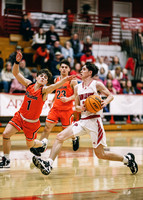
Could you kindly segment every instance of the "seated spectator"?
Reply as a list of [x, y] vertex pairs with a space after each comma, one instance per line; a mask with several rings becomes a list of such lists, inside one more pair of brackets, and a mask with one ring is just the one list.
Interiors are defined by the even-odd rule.
[[116, 94], [117, 93], [115, 88], [113, 87], [112, 80], [108, 79], [106, 83], [106, 86], [109, 91], [113, 94]]
[[136, 85], [135, 90], [137, 95], [138, 94], [143, 94], [143, 82], [137, 82]]
[[55, 31], [55, 27], [56, 26], [52, 25], [50, 27], [50, 31], [49, 29], [46, 33], [46, 44], [48, 49], [52, 46], [54, 45], [55, 41], [60, 41], [59, 36]]
[[76, 33], [74, 33], [72, 37], [69, 41], [70, 41], [74, 52], [74, 58], [78, 61], [76, 62], [80, 62], [80, 58], [82, 55], [81, 49], [81, 45], [79, 39], [78, 38], [78, 34]]
[[25, 41], [29, 41], [31, 38], [32, 40], [33, 32], [31, 28], [31, 23], [28, 18], [28, 16], [26, 13], [23, 17], [22, 21], [21, 22], [20, 28], [20, 32], [23, 36], [23, 38]]
[[4, 69], [2, 69], [1, 74], [1, 78], [4, 90], [5, 93], [9, 93], [10, 86], [12, 81], [14, 78], [13, 74], [12, 73], [12, 66], [11, 62], [7, 62]]
[[62, 59], [63, 58], [62, 51], [62, 46], [61, 46], [59, 41], [55, 41], [53, 46], [51, 46], [50, 51], [50, 60], [54, 60], [55, 58], [55, 54], [56, 52], [60, 52], [61, 54]]
[[127, 80], [126, 79], [122, 79], [120, 82], [121, 89], [120, 90], [119, 94], [123, 94], [123, 91], [125, 87], [126, 89], [126, 84]]
[[41, 46], [37, 49], [35, 54], [34, 55], [34, 59], [33, 57], [34, 62], [36, 65], [40, 65], [42, 69], [45, 68], [47, 68], [49, 63], [48, 64], [49, 58], [49, 51], [46, 46], [47, 45], [43, 45]]
[[128, 81], [127, 79], [126, 86], [123, 90], [123, 94], [136, 94], [134, 87], [133, 88], [132, 83], [129, 79]]
[[85, 53], [87, 50], [91, 50], [92, 52], [92, 40], [90, 36], [89, 35], [85, 37], [85, 40], [83, 44], [83, 48], [82, 53]]
[[114, 79], [112, 73], [109, 71], [107, 75], [107, 77], [105, 81], [104, 80], [104, 85], [106, 85], [108, 79], [112, 81], [112, 84], [115, 89], [119, 95], [121, 88], [120, 82], [116, 79]]
[[31, 75], [28, 76], [27, 79], [31, 80], [34, 84], [36, 81], [37, 74], [38, 72], [36, 68], [33, 68], [31, 71]]
[[40, 28], [38, 32], [39, 33], [34, 34], [33, 39], [32, 48], [36, 50], [37, 48], [43, 44], [46, 44], [46, 35], [43, 29], [44, 28]]
[[17, 52], [22, 52], [22, 47], [18, 45], [19, 46], [16, 46], [15, 52], [14, 52], [9, 55], [8, 62], [9, 60], [12, 64], [13, 65], [15, 61]]
[[19, 68], [21, 73], [23, 74], [26, 79], [31, 73], [29, 69], [29, 68], [26, 67], [26, 61], [23, 59], [22, 59], [19, 64]]
[[104, 63], [104, 58], [105, 57], [101, 56], [98, 58], [98, 62], [97, 62], [94, 64], [98, 67], [99, 71], [98, 72], [99, 78], [103, 80], [103, 82], [106, 78], [108, 73], [108, 65]]
[[25, 93], [26, 91], [26, 87], [19, 82], [18, 81], [16, 78], [14, 78], [11, 84], [10, 89], [10, 93]]
[[81, 73], [80, 75], [81, 68], [81, 64], [80, 63], [76, 63], [74, 68], [70, 73], [70, 75], [76, 75], [76, 78], [79, 84], [81, 81]]
[[60, 71], [59, 71], [61, 59], [61, 53], [60, 52], [56, 52], [55, 55], [55, 59], [50, 62], [50, 70], [53, 76], [53, 79], [57, 78], [56, 77], [60, 75]]
[[119, 59], [116, 55], [115, 57], [114, 55], [113, 60], [110, 66], [109, 65], [109, 70], [114, 70], [117, 66], [120, 67], [121, 67], [121, 70], [123, 68], [120, 63]]
[[82, 55], [80, 59], [82, 67], [84, 65], [85, 65], [86, 62], [95, 63], [96, 60], [95, 59], [93, 55], [92, 56], [92, 51], [91, 50], [87, 50], [85, 53], [85, 54]]
[[64, 47], [62, 47], [61, 51], [62, 49], [62, 54], [65, 59], [67, 59], [69, 56], [71, 58], [71, 62], [69, 63], [71, 63], [71, 67], [73, 67], [74, 63], [73, 50], [73, 48], [71, 48], [71, 43], [68, 41], [66, 41]]
[[0, 53], [0, 73], [2, 71], [4, 62], [2, 57], [1, 56], [1, 50]]
[[116, 66], [115, 69], [111, 70], [111, 73], [113, 77], [113, 79], [117, 79], [119, 82], [122, 78], [123, 80], [123, 72], [121, 71], [121, 67], [120, 66]]

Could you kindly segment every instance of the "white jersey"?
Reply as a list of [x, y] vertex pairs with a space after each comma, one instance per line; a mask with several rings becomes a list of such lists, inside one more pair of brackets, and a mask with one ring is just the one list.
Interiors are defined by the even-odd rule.
[[[85, 102], [86, 98], [90, 96], [91, 95], [99, 95], [97, 92], [96, 85], [97, 81], [96, 80], [92, 80], [89, 84], [88, 86], [84, 86], [84, 83], [83, 82], [79, 84], [78, 83], [78, 87], [77, 92], [79, 96], [80, 104], [80, 105], [84, 104], [82, 103]], [[81, 113], [81, 117], [83, 118], [93, 115], [95, 115], [95, 113], [92, 113], [88, 111], [85, 111]], [[102, 110], [100, 110], [100, 111], [96, 113], [96, 115], [100, 115], [102, 112]]]

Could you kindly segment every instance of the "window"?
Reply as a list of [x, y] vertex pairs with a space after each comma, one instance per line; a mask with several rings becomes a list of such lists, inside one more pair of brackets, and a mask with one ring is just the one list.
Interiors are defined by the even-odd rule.
[[[25, 8], [25, 0], [2, 0], [2, 9], [3, 13], [1, 14], [4, 14], [4, 10], [9, 13], [13, 14], [14, 13], [16, 12], [13, 10], [24, 10]], [[12, 10], [9, 12], [8, 11], [10, 9]]]

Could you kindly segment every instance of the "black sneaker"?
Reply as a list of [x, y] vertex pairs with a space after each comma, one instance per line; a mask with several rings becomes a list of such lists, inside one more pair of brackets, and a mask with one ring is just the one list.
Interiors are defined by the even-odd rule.
[[138, 166], [136, 162], [135, 163], [135, 158], [134, 154], [130, 153], [129, 153], [126, 155], [125, 156], [128, 160], [128, 161], [127, 165], [126, 163], [127, 167], [129, 167], [132, 173], [132, 174], [136, 174], [138, 171]]
[[41, 152], [42, 153], [47, 149], [48, 141], [45, 137], [42, 141], [43, 145], [42, 147], [35, 148], [31, 147], [33, 148], [30, 148], [30, 150], [33, 154], [37, 156], [41, 156]]
[[5, 158], [3, 155], [2, 160], [0, 163], [0, 168], [10, 168], [10, 160]]
[[50, 174], [50, 173], [52, 169], [52, 167], [49, 162], [47, 162], [41, 159], [34, 156], [33, 156], [32, 160], [35, 166], [40, 169], [43, 174], [46, 175]]
[[73, 144], [73, 150], [76, 151], [79, 149], [79, 136], [76, 136], [76, 138], [72, 140]]

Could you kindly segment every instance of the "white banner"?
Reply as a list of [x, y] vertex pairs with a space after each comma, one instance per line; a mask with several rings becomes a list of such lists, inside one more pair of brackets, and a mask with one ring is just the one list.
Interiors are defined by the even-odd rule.
[[[143, 115], [143, 95], [114, 95], [114, 99], [107, 107], [107, 109], [104, 109], [104, 114], [109, 115], [134, 115], [138, 114], [139, 115]], [[13, 95], [0, 93], [0, 116], [13, 116], [15, 112], [19, 110], [20, 106], [21, 106], [23, 101], [24, 95]], [[50, 94], [48, 95], [48, 99], [45, 103], [42, 111], [41, 116], [47, 116], [48, 113], [50, 108], [48, 105], [50, 103], [54, 96], [54, 94]]]

